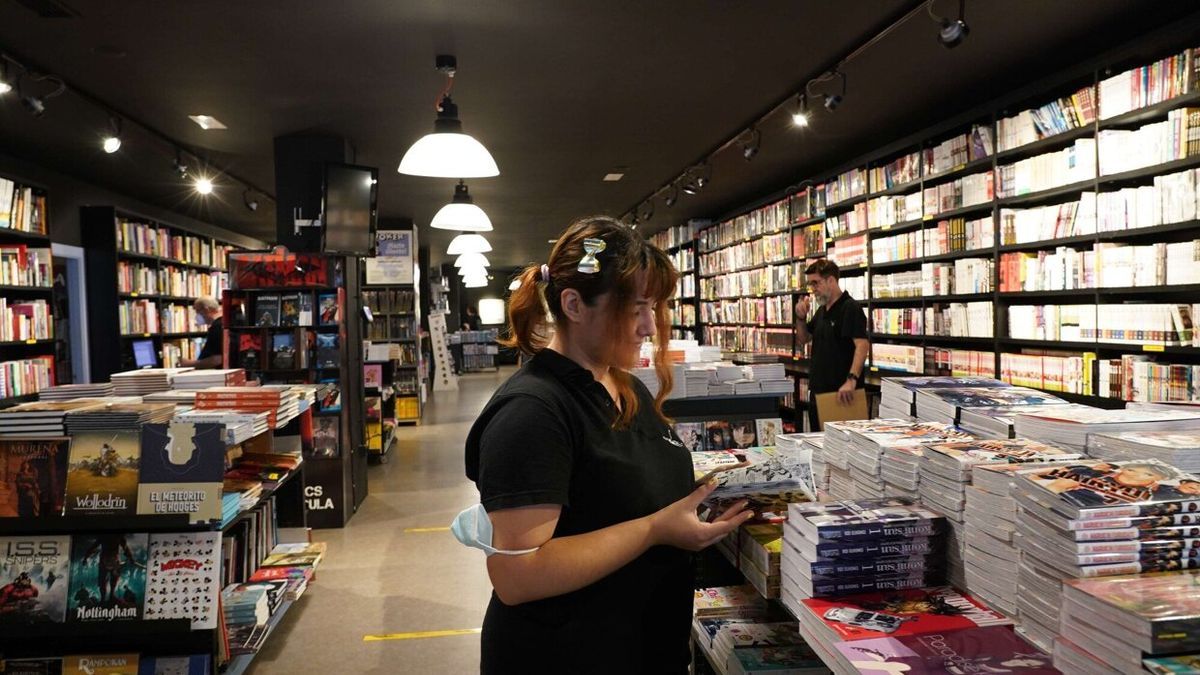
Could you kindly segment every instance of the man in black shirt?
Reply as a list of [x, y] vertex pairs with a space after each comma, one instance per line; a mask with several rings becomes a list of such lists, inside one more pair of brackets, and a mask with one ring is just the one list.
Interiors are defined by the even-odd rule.
[[221, 305], [212, 297], [203, 296], [196, 299], [193, 304], [193, 308], [203, 323], [208, 325], [205, 343], [196, 359], [184, 359], [180, 360], [180, 366], [202, 369], [221, 368], [223, 361], [223, 322]]
[[[814, 395], [837, 391], [841, 403], [849, 403], [855, 389], [863, 387], [863, 371], [869, 348], [865, 315], [860, 304], [840, 288], [838, 266], [830, 260], [821, 259], [808, 266], [805, 272], [810, 295], [802, 297], [796, 307], [796, 333], [799, 344], [812, 343], [809, 365], [810, 399], [808, 409], [812, 431], [821, 429]], [[812, 298], [818, 303], [818, 308], [811, 321], [807, 319]]]

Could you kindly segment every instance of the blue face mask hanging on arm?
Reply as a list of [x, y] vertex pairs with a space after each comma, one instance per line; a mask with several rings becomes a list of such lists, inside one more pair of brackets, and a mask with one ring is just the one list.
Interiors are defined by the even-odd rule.
[[513, 551], [496, 549], [492, 546], [493, 528], [488, 515], [482, 504], [476, 504], [464, 510], [457, 515], [451, 526], [451, 530], [457, 540], [464, 545], [482, 550], [489, 556], [494, 554], [511, 555], [523, 555], [535, 552], [541, 547]]

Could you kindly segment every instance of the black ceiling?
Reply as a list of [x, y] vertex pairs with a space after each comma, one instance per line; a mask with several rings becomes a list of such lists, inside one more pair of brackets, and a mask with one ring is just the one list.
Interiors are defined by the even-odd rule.
[[[273, 193], [272, 138], [314, 129], [345, 135], [357, 149], [357, 163], [380, 167], [382, 217], [412, 216], [438, 257], [451, 235], [423, 227], [452, 193], [454, 180], [404, 177], [394, 171], [407, 146], [430, 129], [442, 81], [432, 67], [435, 53], [455, 53], [460, 64], [454, 95], [466, 129], [487, 145], [501, 168], [501, 177], [470, 181], [471, 192], [495, 223], [493, 264], [515, 265], [542, 258], [552, 237], [575, 216], [603, 212], [618, 216], [917, 3], [912, 0], [665, 1], [503, 0], [358, 0], [354, 2], [95, 0], [64, 0], [79, 16], [42, 19], [21, 2], [0, 0], [0, 46], [207, 156], [211, 163]], [[668, 210], [659, 202], [650, 229], [722, 213], [1006, 91], [1044, 71], [1075, 63], [1192, 10], [1192, 3], [1147, 3], [1136, 0], [971, 0], [967, 5], [970, 39], [952, 52], [935, 43], [936, 24], [920, 12], [849, 64], [847, 100], [835, 114], [820, 113], [811, 128], [798, 134], [780, 113], [762, 125], [762, 150], [751, 164], [733, 150], [716, 159], [712, 187]], [[10, 96], [0, 101], [0, 149], [269, 242], [275, 230], [272, 202], [253, 214], [242, 205], [242, 187], [221, 189], [216, 198], [200, 201], [171, 173], [172, 146], [145, 133], [133, 132], [120, 154], [105, 156], [97, 146], [108, 115], [72, 94], [51, 100], [44, 118], [34, 120]], [[186, 116], [212, 114], [230, 126], [226, 131], [201, 131]], [[603, 184], [600, 177], [616, 167], [626, 167], [624, 181]], [[958, 3], [937, 0], [937, 9], [950, 13]]]

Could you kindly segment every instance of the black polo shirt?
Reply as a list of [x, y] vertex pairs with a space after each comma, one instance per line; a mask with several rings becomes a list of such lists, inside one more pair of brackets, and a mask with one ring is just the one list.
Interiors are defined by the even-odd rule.
[[[563, 355], [544, 348], [498, 389], [473, 425], [466, 443], [466, 475], [478, 485], [483, 506], [489, 511], [540, 504], [562, 504], [555, 538], [590, 532], [650, 514], [690, 494], [694, 478], [690, 454], [653, 411], [653, 398], [637, 378], [630, 378], [639, 400], [638, 412], [629, 429], [613, 430], [616, 406], [605, 388], [585, 369]], [[564, 595], [514, 606], [505, 605], [493, 594], [483, 624], [481, 669], [483, 673], [686, 673], [689, 660], [688, 646], [693, 593], [689, 552], [659, 545], [593, 585]]]
[[[847, 379], [853, 360], [855, 338], [868, 339], [865, 315], [860, 304], [850, 296], [848, 292], [844, 292], [828, 309], [823, 305], [818, 308], [812, 320], [807, 322], [807, 328], [812, 338], [811, 358], [809, 364], [809, 385], [812, 393], [823, 393], [837, 391]], [[864, 387], [864, 379], [859, 372], [858, 388]]]
[[221, 356], [223, 353], [223, 317], [218, 317], [211, 322], [207, 330], [204, 344], [195, 360], [201, 360], [213, 356]]

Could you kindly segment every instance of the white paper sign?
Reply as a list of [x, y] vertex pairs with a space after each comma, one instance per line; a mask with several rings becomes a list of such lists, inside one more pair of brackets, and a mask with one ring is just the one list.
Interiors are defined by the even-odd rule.
[[377, 250], [375, 258], [366, 258], [366, 284], [371, 285], [414, 284], [413, 270], [412, 232], [407, 230], [379, 230], [377, 234]]

